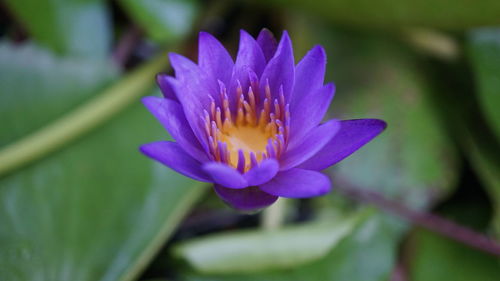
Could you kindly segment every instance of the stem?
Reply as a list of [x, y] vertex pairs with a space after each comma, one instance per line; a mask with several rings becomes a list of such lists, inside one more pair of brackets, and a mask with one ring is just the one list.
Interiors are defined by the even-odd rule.
[[500, 246], [497, 242], [482, 234], [437, 215], [416, 211], [409, 208], [395, 201], [386, 198], [379, 193], [363, 189], [355, 186], [340, 179], [338, 187], [339, 191], [343, 193], [347, 196], [362, 202], [372, 204], [384, 210], [398, 215], [417, 225], [467, 245], [471, 247], [496, 256], [500, 256]]
[[406, 269], [402, 263], [398, 263], [391, 274], [389, 281], [408, 281]]
[[124, 68], [132, 52], [139, 42], [143, 33], [141, 31], [136, 25], [129, 27], [125, 33], [120, 39], [113, 54], [113, 60], [119, 67]]
[[270, 230], [274, 230], [278, 228], [283, 225], [285, 219], [288, 201], [284, 198], [280, 198], [278, 201], [266, 209], [262, 212], [261, 225], [263, 229]]
[[0, 150], [0, 176], [4, 175], [44, 156], [88, 132], [103, 123], [135, 101], [147, 90], [154, 84], [154, 78], [155, 74], [161, 71], [167, 64], [167, 56], [163, 55], [154, 58], [99, 95], [57, 120]]

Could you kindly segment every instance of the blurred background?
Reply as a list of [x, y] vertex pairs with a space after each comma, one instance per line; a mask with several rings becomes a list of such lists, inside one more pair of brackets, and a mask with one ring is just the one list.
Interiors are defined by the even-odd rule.
[[[126, 281], [130, 280], [229, 281], [237, 280], [434, 281], [500, 281], [500, 276], [500, 197], [500, 2], [496, 0], [349, 1], [345, 0], [190, 1], [174, 0], [0, 0], [0, 280]], [[225, 206], [207, 185], [187, 179], [139, 154], [137, 147], [143, 143], [170, 138], [138, 100], [144, 95], [160, 95], [153, 78], [157, 72], [171, 72], [166, 53], [176, 52], [197, 60], [197, 32], [205, 29], [220, 39], [235, 56], [240, 28], [255, 36], [266, 26], [278, 37], [287, 29], [293, 41], [297, 61], [317, 43], [325, 47], [328, 57], [327, 81], [334, 81], [338, 88], [328, 118], [380, 118], [388, 122], [388, 128], [381, 136], [341, 163], [329, 169], [335, 190], [325, 197], [303, 200], [281, 200], [263, 213], [241, 214]]]

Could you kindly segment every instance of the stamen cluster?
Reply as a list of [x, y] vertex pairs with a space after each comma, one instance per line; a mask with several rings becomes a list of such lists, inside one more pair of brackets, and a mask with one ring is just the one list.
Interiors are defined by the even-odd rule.
[[[212, 160], [232, 165], [241, 172], [247, 171], [264, 159], [277, 158], [286, 150], [287, 141], [289, 137], [290, 119], [289, 104], [286, 103], [282, 87], [280, 87], [279, 97], [273, 100], [268, 80], [266, 82], [264, 99], [259, 101], [259, 83], [255, 78], [245, 93], [239, 82], [236, 90], [237, 96], [236, 105], [232, 107], [228, 96], [227, 89], [223, 82], [219, 81], [220, 93], [220, 104], [217, 105], [216, 100], [210, 95], [210, 108], [204, 110], [204, 122], [206, 135]], [[248, 146], [240, 145], [234, 140], [241, 130], [252, 131], [256, 150]], [[265, 145], [258, 140], [266, 139]]]

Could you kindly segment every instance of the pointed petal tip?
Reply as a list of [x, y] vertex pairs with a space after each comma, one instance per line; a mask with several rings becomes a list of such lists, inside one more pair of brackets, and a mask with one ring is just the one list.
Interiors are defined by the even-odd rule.
[[200, 30], [198, 40], [199, 38], [199, 44], [212, 43], [214, 43], [219, 45], [222, 47], [223, 47], [222, 43], [213, 35], [210, 33], [205, 31], [201, 31]]
[[213, 38], [213, 35], [208, 32], [204, 31], [200, 31], [198, 35], [199, 38], [205, 37], [209, 37]]
[[175, 71], [176, 64], [179, 65], [185, 64], [187, 63], [191, 63], [196, 65], [192, 60], [183, 55], [177, 53], [171, 52], [168, 53], [168, 54], [170, 62], [171, 62], [172, 66], [174, 69]]
[[385, 120], [378, 119], [374, 119], [378, 121], [383, 128], [384, 131], [386, 129], [388, 125], [387, 122], [383, 121]]
[[178, 59], [181, 55], [173, 52], [169, 52], [168, 55], [168, 57], [170, 61]]
[[146, 145], [148, 144], [143, 144], [139, 146], [138, 149], [142, 154], [147, 155], [146, 152], [146, 148], [147, 150]]
[[276, 39], [274, 35], [269, 29], [265, 28], [264, 27], [259, 33], [256, 39], [256, 40], [260, 46], [267, 62], [268, 61], [274, 56], [278, 44]]
[[155, 79], [157, 82], [162, 79], [164, 79], [166, 78], [164, 77], [168, 75], [165, 73], [157, 73], [155, 77]]
[[[281, 37], [279, 45], [283, 45], [281, 44], [289, 45], [291, 46], [292, 44], [291, 39], [287, 31], [285, 30], [284, 30]], [[279, 47], [278, 45], [278, 50], [279, 48]]]
[[150, 143], [145, 143], [147, 144], [143, 144], [138, 147], [139, 152], [146, 156], [146, 157], [150, 158], [154, 160], [156, 160], [152, 151]]
[[147, 143], [140, 146], [139, 149], [144, 155], [170, 168], [179, 173], [196, 180], [206, 182], [210, 182], [209, 177], [201, 168], [201, 163], [189, 155], [177, 142], [165, 141], [157, 141], [155, 142]]
[[158, 84], [163, 81], [170, 82], [171, 80], [172, 79], [176, 79], [168, 74], [169, 73], [162, 72], [155, 74], [155, 79]]
[[219, 45], [223, 47], [222, 43], [213, 35], [211, 33], [203, 31], [200, 31], [198, 39], [199, 46], [199, 49], [202, 44], [215, 44]]
[[138, 148], [139, 151], [144, 155], [154, 160], [157, 160], [155, 150], [156, 152], [155, 143], [157, 142], [153, 142], [149, 143], [141, 144]]
[[326, 52], [323, 46], [318, 44], [314, 46], [311, 50], [311, 52], [312, 52], [317, 55], [321, 57], [327, 58], [326, 57]]
[[158, 73], [156, 76], [156, 82], [162, 93], [164, 97], [175, 101], [179, 101], [178, 100], [176, 93], [176, 89], [175, 78], [172, 77], [165, 73]]
[[151, 111], [156, 109], [154, 108], [157, 107], [160, 102], [161, 102], [162, 98], [154, 96], [146, 96], [141, 98], [141, 101], [146, 108]]
[[325, 50], [322, 45], [317, 44], [319, 45], [315, 45], [308, 53], [311, 57], [317, 63], [321, 65], [326, 65], [327, 59], [327, 55]]
[[264, 28], [263, 27], [259, 33], [258, 37], [265, 37], [272, 38], [274, 39], [275, 37], [272, 31], [269, 29], [265, 27]]
[[240, 41], [243, 36], [248, 36], [253, 38], [254, 37], [250, 35], [246, 30], [242, 29], [240, 29]]
[[367, 123], [365, 124], [374, 127], [380, 130], [379, 133], [383, 131], [387, 128], [387, 124], [384, 120], [373, 118], [370, 118], [366, 119], [358, 119], [358, 121], [363, 122]]
[[179, 54], [171, 52], [169, 52], [168, 55], [170, 63], [175, 72], [176, 70], [177, 72], [176, 68], [180, 67], [183, 63], [183, 61], [187, 60], [187, 58]]
[[163, 73], [159, 73], [155, 75], [155, 80], [157, 84], [157, 85], [161, 87], [162, 84], [167, 80], [166, 78], [167, 74]]
[[141, 102], [144, 104], [148, 103], [152, 100], [157, 98], [159, 97], [149, 96], [143, 96], [145, 97], [141, 97]]
[[350, 120], [341, 120], [341, 128], [330, 142], [321, 150], [308, 160], [298, 166], [303, 169], [314, 170], [319, 171], [336, 164], [352, 154], [382, 133], [387, 126], [386, 122], [379, 119], [354, 119]]
[[155, 144], [157, 142], [151, 142], [153, 143], [148, 143], [140, 145], [139, 147], [139, 151], [143, 154], [151, 158], [154, 158]]
[[328, 90], [326, 91], [333, 91], [334, 94], [336, 90], [336, 86], [334, 82], [329, 82], [322, 87], [328, 87]]
[[272, 94], [277, 95], [280, 93], [280, 87], [283, 86], [284, 97], [286, 101], [291, 96], [295, 79], [295, 64], [292, 44], [286, 32], [285, 31], [282, 37], [273, 56], [269, 61], [262, 74], [260, 80], [261, 84], [264, 80], [265, 84], [260, 85], [262, 94], [265, 92], [265, 86], [269, 84]]

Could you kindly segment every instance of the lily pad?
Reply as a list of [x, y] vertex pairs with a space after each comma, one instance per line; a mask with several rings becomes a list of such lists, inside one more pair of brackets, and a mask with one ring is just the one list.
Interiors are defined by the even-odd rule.
[[[138, 101], [133, 106], [90, 134], [39, 161], [0, 178], [0, 280], [132, 280], [137, 277], [192, 205], [204, 190], [199, 184], [151, 161], [139, 153], [138, 146], [142, 143], [169, 136]], [[16, 66], [3, 72], [0, 88], [0, 114], [5, 125], [0, 128], [3, 144], [9, 143], [56, 118], [110, 82], [109, 73], [91, 73], [102, 65], [90, 62], [76, 63], [73, 59], [57, 58], [33, 46], [15, 49], [3, 45], [0, 49], [0, 68]], [[29, 57], [29, 63], [19, 63]], [[148, 83], [153, 84], [154, 76]]]
[[353, 228], [363, 216], [359, 215], [349, 218], [340, 218], [331, 222], [317, 222], [271, 230], [251, 230], [216, 234], [206, 237], [186, 241], [177, 246], [174, 250], [175, 255], [184, 259], [197, 271], [205, 273], [248, 273], [273, 269], [286, 268], [291, 268], [323, 257], [345, 237], [350, 234]]

